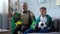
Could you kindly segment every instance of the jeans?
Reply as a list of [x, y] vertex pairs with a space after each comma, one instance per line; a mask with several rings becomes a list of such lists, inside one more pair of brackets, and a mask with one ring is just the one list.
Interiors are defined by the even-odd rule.
[[23, 33], [25, 34], [35, 32], [35, 30], [31, 28], [30, 28]]
[[22, 26], [20, 25], [16, 27], [13, 33], [14, 34], [18, 34], [18, 30], [19, 31], [23, 33], [28, 29], [29, 29], [29, 26]]
[[42, 30], [41, 29], [35, 30], [31, 28], [30, 28], [24, 32], [24, 34], [36, 32], [34, 33], [46, 33], [50, 32], [47, 28]]
[[44, 30], [39, 29], [38, 32], [39, 33], [48, 33], [50, 31], [48, 29], [44, 29]]

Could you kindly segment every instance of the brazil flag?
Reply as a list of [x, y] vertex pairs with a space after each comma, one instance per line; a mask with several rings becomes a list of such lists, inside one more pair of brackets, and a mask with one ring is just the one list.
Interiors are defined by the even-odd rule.
[[21, 25], [22, 24], [22, 20], [20, 20], [16, 22], [15, 25], [18, 26], [16, 25]]

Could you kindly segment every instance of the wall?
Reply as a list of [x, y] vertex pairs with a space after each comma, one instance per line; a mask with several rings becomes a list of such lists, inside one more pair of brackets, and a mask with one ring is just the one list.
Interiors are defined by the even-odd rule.
[[8, 29], [8, 24], [9, 26], [8, 22], [9, 24], [8, 19], [8, 0], [0, 0], [0, 28], [4, 29]]
[[2, 18], [1, 20], [2, 16], [1, 18], [2, 14], [1, 16], [2, 11], [2, 7], [3, 3], [2, 2], [4, 1], [1, 0], [0, 3], [0, 29], [1, 27]]
[[[47, 15], [48, 13], [51, 17], [55, 17], [59, 18], [60, 17], [59, 13], [60, 15], [60, 6], [57, 6], [56, 4], [56, 0], [47, 0], [47, 2], [43, 4], [38, 3], [38, 0], [20, 0], [20, 13], [22, 11], [21, 4], [23, 2], [29, 3], [28, 4], [28, 9], [32, 11], [34, 14], [36, 18], [40, 15], [39, 8], [42, 7], [46, 7], [47, 9]], [[14, 6], [14, 2], [17, 0], [11, 0], [12, 6]], [[49, 3], [49, 1], [50, 1], [50, 2]]]
[[[39, 13], [39, 8], [42, 7], [42, 6], [47, 8], [47, 13], [52, 17], [58, 17], [56, 18], [60, 17], [59, 13], [60, 15], [60, 6], [57, 6], [56, 4], [56, 0], [50, 0], [50, 2], [47, 2], [43, 4], [39, 4], [38, 1], [39, 0], [26, 0], [26, 2], [27, 2], [29, 6], [28, 5], [29, 9], [29, 10], [33, 11], [34, 15], [35, 13], [36, 18], [39, 16], [40, 12]], [[49, 0], [47, 0], [47, 1], [48, 1]]]

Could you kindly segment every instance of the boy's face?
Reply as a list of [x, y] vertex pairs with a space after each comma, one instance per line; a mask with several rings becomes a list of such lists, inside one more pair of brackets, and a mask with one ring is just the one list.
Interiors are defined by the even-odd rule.
[[40, 9], [40, 12], [42, 16], [45, 16], [46, 14], [46, 10], [44, 9]]

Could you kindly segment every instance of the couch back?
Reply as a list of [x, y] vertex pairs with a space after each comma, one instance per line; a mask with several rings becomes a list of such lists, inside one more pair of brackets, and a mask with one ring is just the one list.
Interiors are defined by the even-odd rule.
[[53, 19], [54, 27], [54, 31], [60, 32], [60, 20], [56, 18], [57, 19]]
[[2, 27], [2, 14], [0, 14], [0, 30]]
[[60, 31], [60, 17], [59, 19], [59, 33]]

